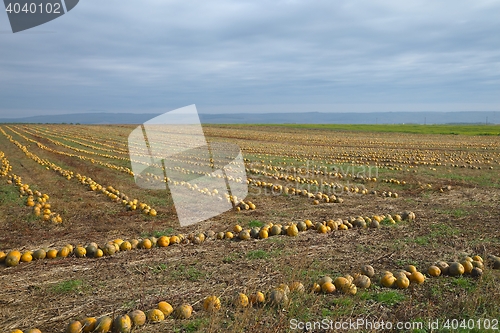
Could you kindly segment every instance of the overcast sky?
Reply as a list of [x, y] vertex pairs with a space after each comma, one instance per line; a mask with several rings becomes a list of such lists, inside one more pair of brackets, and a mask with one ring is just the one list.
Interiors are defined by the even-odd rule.
[[71, 12], [51, 22], [20, 33], [12, 34], [5, 11], [0, 12], [0, 117], [17, 117], [44, 114], [95, 112], [164, 112], [195, 103], [200, 113], [316, 111], [326, 112], [361, 111], [500, 111], [500, 1], [480, 0], [458, 0], [371, 1], [367, 0], [315, 1], [250, 1], [82, 0]]

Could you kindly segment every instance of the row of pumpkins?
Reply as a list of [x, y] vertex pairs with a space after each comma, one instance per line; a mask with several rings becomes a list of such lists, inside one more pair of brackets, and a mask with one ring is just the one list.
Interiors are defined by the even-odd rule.
[[[413, 265], [409, 265], [402, 269], [394, 271], [383, 271], [377, 277], [374, 268], [370, 265], [364, 265], [353, 275], [347, 274], [333, 279], [329, 276], [323, 276], [312, 285], [309, 292], [316, 293], [332, 294], [338, 292], [347, 295], [355, 295], [358, 289], [368, 289], [376, 280], [383, 287], [390, 288], [407, 289], [411, 285], [422, 285], [427, 277]], [[126, 333], [131, 332], [133, 328], [142, 326], [148, 323], [160, 322], [171, 316], [176, 319], [189, 319], [193, 313], [193, 307], [185, 302], [174, 309], [172, 305], [165, 301], [160, 301], [156, 307], [145, 312], [138, 309], [134, 310], [127, 314], [123, 314], [113, 318], [107, 315], [99, 317], [87, 317], [80, 320], [72, 320], [66, 328], [66, 333], [88, 333], [92, 332], [101, 333], [113, 332], [120, 333]], [[289, 294], [293, 292], [300, 293], [306, 292], [304, 285], [298, 281], [294, 281], [289, 284], [281, 284], [266, 294], [258, 291], [250, 295], [238, 292], [234, 294], [232, 301], [233, 306], [238, 309], [254, 306], [261, 306], [268, 305], [273, 307], [282, 308], [290, 304]], [[430, 277], [435, 277], [440, 275], [457, 276], [464, 274], [469, 274], [474, 277], [480, 277], [484, 268], [483, 258], [477, 255], [472, 257], [466, 256], [460, 261], [447, 262], [439, 261], [429, 267], [426, 274]], [[221, 299], [214, 295], [206, 297], [203, 301], [203, 310], [209, 313], [219, 312], [222, 308]], [[500, 269], [500, 257], [489, 256], [494, 269]], [[37, 329], [30, 329], [24, 333], [42, 333]], [[16, 329], [10, 333], [23, 333], [23, 331]]]
[[7, 178], [7, 184], [13, 184], [18, 187], [20, 198], [27, 196], [26, 202], [26, 206], [33, 207], [33, 214], [38, 217], [41, 217], [45, 222], [50, 220], [55, 223], [62, 223], [62, 216], [51, 211], [50, 203], [48, 202], [49, 198], [48, 194], [35, 190], [34, 192], [28, 184], [23, 183], [21, 177], [13, 173], [12, 172], [12, 166], [3, 151], [0, 151], [0, 162], [1, 160], [0, 176]]
[[[68, 180], [76, 178], [80, 184], [86, 186], [93, 191], [100, 192], [111, 200], [122, 204], [128, 210], [133, 210], [140, 209], [144, 215], [156, 216], [157, 212], [148, 205], [140, 202], [136, 199], [130, 199], [125, 194], [110, 186], [107, 187], [96, 182], [90, 177], [78, 174], [75, 175], [73, 171], [66, 170], [47, 160], [41, 158], [35, 154], [31, 153], [28, 149], [8, 134], [0, 127], [0, 132], [23, 151], [27, 156], [39, 164], [46, 167], [49, 171], [51, 169]], [[54, 152], [72, 157], [75, 154], [71, 154], [57, 151], [47, 147], [35, 140], [29, 138], [7, 126], [12, 131], [25, 139], [38, 145], [39, 148], [52, 152]], [[55, 215], [53, 213], [45, 214], [47, 207], [42, 210], [40, 206], [40, 216], [43, 211], [43, 219], [51, 219], [56, 223], [61, 223], [62, 219], [59, 214]], [[34, 206], [34, 213], [37, 214], [36, 203], [28, 198], [26, 205], [30, 206]], [[99, 164], [110, 167], [109, 163], [99, 163]], [[88, 159], [83, 156], [78, 156], [81, 159]], [[91, 163], [98, 163], [99, 161], [92, 160]]]
[[206, 238], [248, 240], [252, 238], [257, 239], [265, 239], [270, 236], [285, 235], [293, 237], [298, 236], [299, 232], [313, 230], [323, 234], [337, 230], [347, 230], [351, 228], [379, 228], [382, 222], [394, 224], [403, 220], [413, 221], [415, 217], [414, 212], [405, 212], [401, 215], [375, 215], [371, 217], [362, 217], [332, 220], [314, 223], [308, 220], [294, 224], [285, 225], [269, 223], [260, 228], [244, 229], [239, 225], [235, 225], [232, 231], [220, 232], [216, 233], [210, 230], [205, 233], [191, 234], [187, 236], [180, 234], [171, 236], [151, 237], [140, 240], [136, 239], [129, 240], [116, 239], [101, 246], [95, 243], [91, 243], [86, 246], [79, 245], [75, 246], [68, 244], [59, 249], [39, 249], [35, 251], [26, 251], [22, 253], [16, 249], [6, 253], [0, 250], [0, 263], [4, 263], [8, 267], [13, 267], [22, 262], [30, 262], [34, 260], [64, 258], [73, 254], [78, 258], [90, 257], [97, 258], [107, 255], [113, 255], [117, 252], [135, 249], [150, 249], [154, 247], [167, 247], [171, 244], [202, 244]]

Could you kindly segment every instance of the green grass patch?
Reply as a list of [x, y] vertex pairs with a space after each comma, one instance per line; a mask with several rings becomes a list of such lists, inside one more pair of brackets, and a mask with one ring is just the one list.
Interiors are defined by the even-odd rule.
[[398, 291], [392, 290], [388, 290], [390, 291], [384, 291], [375, 293], [371, 295], [369, 299], [372, 299], [380, 303], [382, 303], [389, 306], [393, 306], [399, 303], [404, 301], [406, 299], [405, 295], [402, 294]]
[[51, 286], [51, 291], [58, 294], [64, 294], [72, 292], [77, 292], [81, 289], [83, 285], [83, 281], [81, 280], [67, 280], [58, 283]]
[[251, 220], [248, 224], [249, 227], [252, 228], [256, 227], [259, 228], [263, 226], [264, 224], [264, 223], [258, 220]]
[[264, 124], [258, 126], [270, 126], [305, 129], [316, 129], [338, 131], [372, 132], [397, 133], [428, 134], [462, 135], [474, 136], [479, 135], [491, 135], [496, 136], [500, 135], [500, 125], [429, 125], [407, 124], [383, 124], [379, 125], [359, 124], [281, 124], [277, 125], [273, 124]]
[[270, 253], [264, 250], [262, 250], [258, 249], [260, 250], [255, 250], [247, 252], [246, 256], [248, 260], [261, 259], [266, 259], [270, 257]]

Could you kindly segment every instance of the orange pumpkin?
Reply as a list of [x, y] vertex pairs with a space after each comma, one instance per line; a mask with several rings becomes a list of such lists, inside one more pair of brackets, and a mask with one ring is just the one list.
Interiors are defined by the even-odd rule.
[[173, 307], [169, 303], [165, 301], [162, 301], [158, 303], [158, 309], [163, 312], [164, 316], [166, 317], [170, 315], [173, 311]]

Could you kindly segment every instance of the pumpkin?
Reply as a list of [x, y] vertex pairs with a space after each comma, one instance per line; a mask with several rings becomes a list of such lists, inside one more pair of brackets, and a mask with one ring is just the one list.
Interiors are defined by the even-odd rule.
[[136, 327], [144, 325], [146, 322], [146, 316], [144, 312], [140, 310], [135, 310], [129, 313], [129, 317], [130, 317], [134, 328], [135, 327]]
[[15, 329], [10, 332], [11, 333], [23, 333], [23, 331], [19, 329]]
[[175, 236], [171, 236], [170, 239], [170, 244], [180, 244], [180, 239], [179, 237], [174, 235]]
[[139, 243], [140, 242], [136, 239], [132, 239], [130, 242], [132, 249], [136, 249]]
[[151, 247], [155, 247], [157, 244], [157, 238], [153, 236], [152, 236], [147, 239], [149, 239], [151, 243]]
[[288, 297], [285, 292], [281, 289], [273, 289], [269, 296], [269, 300], [271, 305], [276, 307], [285, 306], [287, 305], [289, 301]]
[[371, 283], [371, 281], [369, 277], [365, 275], [361, 274], [355, 278], [353, 282], [356, 287], [366, 289], [370, 287]]
[[127, 333], [131, 332], [132, 328], [132, 323], [130, 317], [126, 314], [118, 316], [114, 319], [113, 324], [113, 333]]
[[380, 228], [380, 224], [379, 221], [375, 220], [374, 220], [370, 223], [370, 227], [373, 228]]
[[175, 309], [174, 314], [175, 318], [180, 319], [187, 319], [191, 317], [193, 309], [189, 304], [184, 304], [179, 306]]
[[150, 239], [146, 238], [139, 242], [138, 247], [140, 249], [151, 249], [152, 245], [152, 241]]
[[166, 236], [161, 236], [157, 241], [157, 245], [160, 247], [165, 247], [169, 246], [170, 242], [170, 237]]
[[106, 333], [111, 331], [113, 323], [113, 320], [108, 316], [101, 316], [96, 322], [96, 326], [94, 332], [97, 333]]
[[23, 253], [20, 259], [21, 262], [31, 262], [33, 258], [32, 257], [32, 253], [29, 251], [27, 251]]
[[409, 287], [410, 283], [410, 280], [405, 276], [401, 276], [396, 279], [396, 286], [401, 289], [405, 289]]
[[343, 277], [337, 277], [333, 282], [336, 288], [340, 290], [344, 289], [347, 286], [351, 284], [351, 283], [347, 278]]
[[481, 256], [477, 255], [476, 254], [473, 258], [472, 256], [473, 261], [478, 261], [483, 262], [483, 258]]
[[233, 302], [235, 306], [240, 308], [245, 307], [247, 307], [249, 303], [249, 300], [247, 296], [243, 293], [238, 293], [235, 297]]
[[458, 276], [464, 274], [465, 270], [464, 266], [461, 264], [457, 262], [453, 262], [449, 265], [448, 270], [448, 274], [452, 276]]
[[433, 277], [437, 277], [441, 275], [441, 270], [438, 266], [434, 265], [431, 265], [428, 269], [428, 274]]
[[328, 232], [327, 226], [323, 224], [322, 224], [318, 226], [317, 229], [318, 233], [325, 234]]
[[215, 296], [209, 296], [204, 299], [203, 305], [203, 309], [208, 312], [215, 312], [221, 309], [221, 304], [220, 300], [217, 296], [213, 295]]
[[33, 328], [28, 330], [27, 329], [26, 333], [41, 333], [41, 332], [40, 330], [36, 328]]
[[294, 224], [293, 224], [289, 226], [286, 231], [288, 236], [294, 237], [297, 236], [299, 231], [298, 230], [297, 226]]
[[13, 267], [18, 265], [20, 261], [21, 257], [21, 253], [19, 251], [15, 250], [13, 250], [8, 253], [5, 259], [5, 265], [8, 267]]
[[321, 290], [325, 293], [331, 293], [335, 292], [336, 288], [334, 284], [331, 282], [326, 282], [321, 285]]
[[84, 258], [86, 255], [86, 249], [82, 247], [76, 247], [75, 251], [74, 252], [76, 256], [76, 257], [80, 258]]
[[82, 332], [82, 325], [80, 321], [71, 321], [66, 328], [66, 333], [78, 333]]
[[475, 261], [475, 260], [470, 263], [474, 266], [472, 267], [477, 267], [481, 269], [484, 269], [484, 265], [482, 261]]
[[132, 245], [129, 241], [125, 241], [120, 244], [120, 251], [128, 251], [132, 249]]
[[150, 309], [146, 314], [148, 321], [153, 322], [159, 322], [164, 320], [165, 319], [165, 315], [164, 314], [161, 310], [157, 309]]
[[444, 261], [440, 261], [435, 264], [441, 271], [441, 274], [447, 275], [448, 274], [449, 264]]
[[411, 273], [410, 278], [409, 278], [411, 282], [418, 284], [420, 284], [424, 283], [425, 279], [425, 277], [421, 272], [415, 271], [416, 272]]
[[97, 258], [101, 258], [104, 254], [103, 250], [99, 248], [98, 247], [95, 257]]
[[35, 251], [32, 256], [34, 258], [32, 259], [38, 260], [45, 259], [46, 255], [46, 253], [43, 249], [39, 249]]
[[219, 232], [216, 234], [216, 238], [219, 239], [224, 239], [225, 233], [223, 232]]
[[350, 295], [355, 295], [357, 293], [357, 289], [356, 285], [352, 284], [349, 284], [349, 285], [342, 289], [343, 293]]
[[239, 225], [237, 224], [233, 227], [233, 231], [236, 233], [240, 233], [242, 231], [242, 227]]
[[282, 231], [282, 230], [281, 226], [277, 225], [273, 225], [271, 229], [270, 230], [269, 235], [272, 236], [280, 235]]
[[259, 232], [259, 236], [261, 239], [265, 239], [268, 238], [268, 233], [267, 229], [261, 229]]
[[97, 319], [94, 317], [88, 317], [84, 319], [81, 322], [83, 330], [82, 332], [87, 333], [93, 332], [96, 326]]
[[1, 251], [0, 252], [0, 263], [3, 263], [4, 262], [7, 255], [5, 252]]
[[57, 257], [58, 251], [55, 249], [51, 249], [46, 252], [46, 258], [51, 259], [53, 259]]
[[313, 224], [311, 220], [305, 220], [304, 222], [309, 230], [310, 229], [313, 227]]
[[311, 289], [312, 292], [319, 292], [321, 291], [321, 287], [318, 283], [314, 283]]
[[249, 240], [251, 238], [250, 234], [247, 230], [243, 230], [239, 232], [238, 237], [241, 240]]
[[164, 316], [166, 317], [170, 315], [173, 311], [173, 307], [169, 303], [165, 301], [162, 301], [158, 303], [158, 309], [163, 312]]
[[305, 222], [299, 222], [297, 225], [297, 229], [302, 232], [307, 230], [308, 227], [307, 226]]
[[367, 277], [371, 278], [375, 275], [375, 271], [374, 268], [370, 265], [365, 265], [361, 267], [361, 270], [362, 274], [366, 275]]
[[226, 239], [230, 239], [234, 238], [234, 234], [232, 232], [228, 231], [224, 234], [224, 238]]
[[291, 283], [289, 287], [290, 291], [295, 292], [304, 292], [305, 290], [304, 286], [301, 282], [297, 281], [295, 281]]
[[471, 276], [476, 277], [476, 278], [481, 276], [483, 275], [483, 271], [482, 269], [477, 267], [473, 267], [473, 268], [471, 272]]
[[96, 257], [97, 251], [97, 247], [91, 244], [86, 247], [86, 255], [91, 258], [92, 258]]
[[263, 304], [265, 301], [265, 295], [261, 292], [260, 291], [253, 294], [249, 297], [249, 300], [250, 304], [255, 305]]
[[199, 233], [195, 236], [201, 240], [201, 242], [204, 242], [206, 238], [205, 234], [203, 233]]
[[261, 231], [257, 228], [255, 227], [250, 230], [250, 236], [255, 239], [258, 238], [259, 238], [259, 231]]
[[391, 288], [393, 287], [396, 281], [396, 278], [391, 274], [386, 274], [381, 278], [380, 282], [384, 287]]
[[65, 246], [61, 248], [57, 253], [57, 257], [65, 258], [68, 257], [70, 253], [70, 249], [67, 247]]
[[406, 271], [412, 273], [417, 272], [417, 270], [415, 266], [413, 265], [407, 265], [405, 268]]
[[465, 260], [464, 259], [461, 263], [464, 268], [464, 273], [468, 274], [471, 273], [471, 272], [474, 267], [471, 261]]

